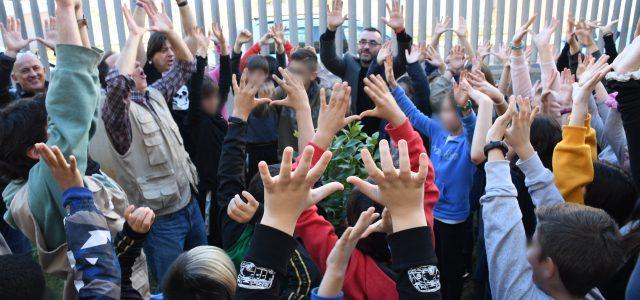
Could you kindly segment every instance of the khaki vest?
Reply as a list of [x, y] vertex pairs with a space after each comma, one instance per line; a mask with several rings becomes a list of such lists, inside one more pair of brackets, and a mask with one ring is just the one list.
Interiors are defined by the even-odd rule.
[[[44, 239], [44, 233], [36, 222], [30, 210], [28, 198], [28, 183], [24, 185], [15, 195], [9, 210], [17, 228], [35, 245], [38, 256], [38, 261], [44, 272], [62, 278], [66, 278], [63, 295], [63, 299], [77, 299], [77, 291], [74, 285], [74, 274], [69, 263], [67, 242], [48, 252]], [[115, 240], [117, 232], [121, 231], [124, 223], [124, 211], [128, 206], [127, 199], [123, 191], [106, 177], [101, 174], [84, 177], [87, 188], [92, 191], [96, 208], [105, 216], [113, 240]], [[133, 266], [133, 273], [131, 278], [133, 287], [143, 295], [148, 295], [150, 291], [147, 272], [146, 257], [142, 252]]]
[[108, 140], [103, 123], [98, 126], [98, 130], [92, 140], [91, 153], [93, 159], [100, 162], [101, 166], [125, 191], [130, 203], [136, 206], [147, 206], [154, 210], [157, 215], [163, 215], [175, 212], [185, 207], [191, 199], [191, 187], [195, 192], [197, 184], [197, 174], [196, 169], [184, 147], [182, 137], [165, 100], [161, 93], [153, 88], [149, 88], [149, 103], [152, 109], [131, 101], [129, 108], [129, 116], [132, 132], [132, 140], [129, 150], [123, 155], [119, 154]]

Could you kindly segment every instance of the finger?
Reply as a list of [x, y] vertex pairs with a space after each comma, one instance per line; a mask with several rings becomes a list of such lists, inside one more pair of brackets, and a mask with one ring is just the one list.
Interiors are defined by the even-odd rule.
[[269, 187], [273, 185], [273, 179], [270, 174], [269, 172], [267, 163], [263, 161], [261, 161], [258, 165], [259, 173], [265, 187], [265, 188]]
[[239, 195], [236, 194], [232, 199], [231, 201], [233, 202], [235, 207], [241, 212], [248, 212], [249, 210], [249, 208], [247, 204], [241, 199]]
[[375, 202], [384, 205], [383, 201], [379, 196], [379, 189], [377, 186], [370, 183], [358, 177], [354, 176], [347, 177], [347, 182], [351, 184], [357, 188], [361, 192]]
[[362, 234], [368, 227], [371, 223], [371, 217], [375, 212], [375, 211], [374, 207], [369, 207], [368, 209], [362, 212], [361, 213], [356, 223], [353, 227], [352, 235], [356, 240], [359, 239]]
[[319, 95], [320, 105], [320, 111], [326, 111], [327, 107], [326, 98], [326, 92], [324, 88], [321, 88], [320, 91]]
[[407, 146], [407, 142], [404, 140], [400, 140], [398, 143], [399, 156], [400, 170], [400, 174], [406, 176], [410, 175], [411, 169], [409, 155], [408, 147]]
[[388, 176], [393, 176], [397, 173], [396, 172], [391, 155], [388, 141], [383, 139], [379, 142], [380, 155], [381, 167], [383, 172], [385, 176], [385, 178]]
[[426, 153], [421, 153], [419, 157], [419, 164], [418, 177], [418, 182], [423, 182], [426, 180], [428, 173], [429, 161], [428, 157]]
[[154, 221], [155, 217], [155, 213], [151, 210], [147, 210], [144, 217], [142, 224], [143, 230], [145, 231], [149, 231]]
[[238, 82], [236, 76], [236, 74], [232, 74], [232, 86], [234, 91], [235, 92], [233, 93], [237, 95], [240, 91], [239, 90]]
[[[363, 111], [359, 116], [360, 119], [367, 117], [378, 117], [378, 111], [374, 109], [370, 109], [370, 110]], [[366, 87], [365, 88], [366, 90]]]
[[382, 224], [383, 220], [379, 220], [375, 222], [367, 227], [365, 231], [361, 236], [361, 238], [365, 238], [372, 234], [372, 233], [381, 232]]
[[[310, 184], [313, 184], [319, 180], [327, 167], [332, 157], [332, 152], [328, 151], [325, 151], [320, 158], [316, 164], [308, 172], [306, 181]], [[310, 145], [308, 148], [312, 148]]]
[[57, 164], [56, 159], [54, 154], [45, 143], [39, 143], [35, 145], [35, 146], [40, 156], [50, 168], [56, 168]]
[[[286, 147], [283, 153], [280, 167], [280, 171], [279, 176], [284, 179], [289, 179], [291, 176], [292, 163], [293, 153], [294, 152], [292, 147]], [[303, 161], [306, 154], [306, 150], [305, 148], [305, 153], [303, 153]]]
[[310, 205], [316, 204], [330, 195], [338, 191], [340, 191], [344, 189], [344, 187], [341, 183], [337, 182], [333, 182], [329, 183], [314, 189], [311, 192], [311, 201]]
[[72, 154], [69, 158], [70, 170], [71, 172], [75, 172], [77, 169], [77, 161], [75, 156], [73, 155]]
[[345, 123], [348, 124], [352, 123], [352, 122], [361, 120], [361, 116], [357, 115], [353, 115], [345, 118]]
[[52, 150], [56, 158], [56, 161], [58, 165], [58, 167], [66, 169], [67, 167], [67, 163], [65, 158], [58, 146], [53, 146]]
[[125, 220], [127, 220], [128, 221], [130, 217], [132, 212], [135, 210], [135, 206], [133, 205], [129, 205], [125, 211], [124, 214]]
[[242, 195], [248, 201], [248, 205], [254, 209], [258, 207], [259, 206], [259, 202], [257, 201], [253, 195], [246, 191], [244, 191], [243, 190]]

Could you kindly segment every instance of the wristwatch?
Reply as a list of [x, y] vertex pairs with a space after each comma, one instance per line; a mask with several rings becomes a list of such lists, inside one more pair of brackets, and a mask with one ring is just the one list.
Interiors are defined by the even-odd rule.
[[500, 149], [505, 157], [508, 151], [508, 147], [507, 144], [503, 141], [492, 141], [490, 142], [484, 146], [484, 151], [485, 157], [488, 157], [488, 154], [491, 150], [496, 149]]
[[187, 5], [188, 5], [188, 1], [186, 0], [182, 2], [179, 2], [178, 5], [177, 3], [178, 7], [183, 7]]
[[87, 20], [85, 16], [83, 14], [82, 18], [77, 20], [77, 23], [78, 27], [88, 26], [87, 25]]

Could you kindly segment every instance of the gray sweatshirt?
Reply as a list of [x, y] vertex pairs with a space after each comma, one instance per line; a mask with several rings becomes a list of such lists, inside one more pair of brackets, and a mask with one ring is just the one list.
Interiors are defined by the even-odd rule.
[[[484, 228], [484, 234], [489, 271], [489, 282], [494, 299], [552, 299], [535, 285], [532, 276], [532, 269], [526, 258], [526, 235], [521, 221], [522, 217], [517, 200], [517, 191], [510, 178], [510, 167], [508, 161], [493, 161], [485, 163], [486, 179], [486, 193], [481, 199]], [[525, 161], [518, 161], [517, 165], [526, 176], [525, 183], [531, 196], [534, 205], [550, 205], [565, 202], [553, 182], [553, 173], [544, 167], [537, 154]], [[604, 299], [595, 288], [587, 295], [585, 299]]]

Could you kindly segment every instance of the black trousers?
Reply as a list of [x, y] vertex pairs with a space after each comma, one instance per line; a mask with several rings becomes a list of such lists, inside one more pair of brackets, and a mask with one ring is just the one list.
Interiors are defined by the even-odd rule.
[[436, 252], [440, 273], [442, 300], [457, 300], [461, 298], [463, 286], [463, 276], [465, 261], [464, 254], [464, 250], [466, 235], [466, 226], [465, 222], [457, 224], [446, 224], [436, 219], [434, 222], [434, 230], [436, 242]]
[[247, 143], [246, 148], [246, 152], [248, 157], [248, 161], [246, 179], [246, 185], [248, 186], [251, 180], [258, 172], [258, 163], [261, 161], [265, 161], [268, 165], [275, 164], [279, 163], [278, 158], [278, 140], [271, 143], [255, 144]]

